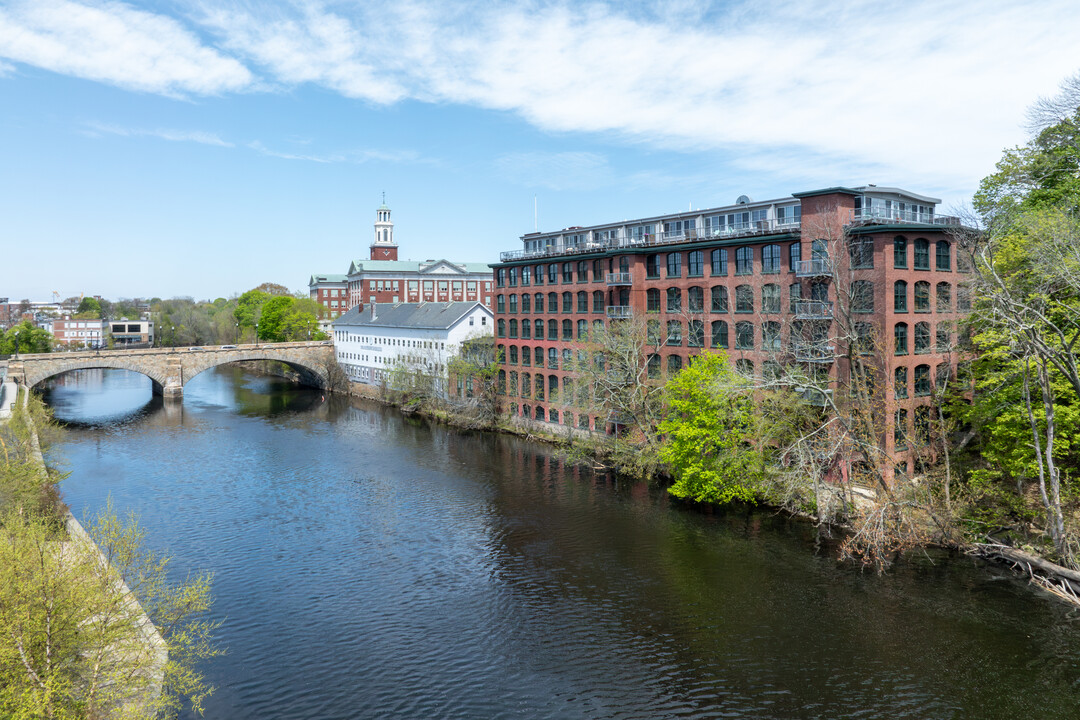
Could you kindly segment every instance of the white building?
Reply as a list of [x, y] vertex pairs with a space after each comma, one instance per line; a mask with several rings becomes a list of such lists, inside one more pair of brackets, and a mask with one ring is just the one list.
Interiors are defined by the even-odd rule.
[[448, 360], [454, 356], [463, 341], [477, 337], [493, 335], [493, 315], [490, 309], [478, 301], [474, 302], [369, 304], [364, 308], [354, 307], [333, 322], [333, 335], [337, 359], [351, 382], [379, 385], [388, 380], [396, 366], [422, 370], [440, 379], [439, 387], [444, 393]]

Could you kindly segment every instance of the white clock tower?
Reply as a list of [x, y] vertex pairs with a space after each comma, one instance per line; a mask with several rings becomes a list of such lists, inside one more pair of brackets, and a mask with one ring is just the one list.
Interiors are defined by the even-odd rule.
[[383, 202], [377, 209], [377, 216], [374, 225], [374, 241], [370, 247], [370, 260], [398, 260], [398, 248], [393, 239], [393, 223], [391, 219], [391, 211], [385, 202], [385, 193], [383, 193]]

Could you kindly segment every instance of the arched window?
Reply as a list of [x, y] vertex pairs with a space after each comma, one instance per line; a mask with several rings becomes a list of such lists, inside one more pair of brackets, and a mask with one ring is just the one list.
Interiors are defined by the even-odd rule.
[[505, 370], [500, 369], [498, 376], [498, 392], [501, 394], [506, 394], [507, 386], [507, 376]]
[[649, 288], [646, 292], [647, 306], [646, 311], [652, 313], [656, 313], [660, 312], [661, 306], [659, 289], [653, 288]]
[[552, 408], [549, 412], [549, 422], [554, 423], [559, 423], [559, 410]]
[[930, 381], [930, 367], [926, 364], [915, 366], [914, 373], [914, 396], [925, 396], [929, 395], [931, 390]]
[[667, 254], [666, 258], [667, 268], [667, 277], [681, 277], [681, 273], [682, 253], [673, 252]]
[[531, 347], [526, 345], [521, 347], [521, 366], [531, 366]]
[[901, 269], [906, 269], [908, 266], [907, 251], [907, 239], [901, 235], [894, 238], [893, 244], [894, 268]]
[[534, 376], [535, 380], [535, 398], [542, 401], [545, 397], [545, 375], [538, 373]]
[[588, 313], [588, 293], [585, 291], [580, 291], [576, 293], [577, 303], [577, 313]]
[[534, 299], [535, 311], [538, 313], [543, 313], [545, 305], [544, 304], [544, 293], [535, 293]]
[[727, 276], [728, 272], [728, 253], [727, 249], [715, 249], [711, 251], [710, 259], [712, 276]]
[[688, 326], [688, 345], [691, 347], [704, 347], [704, 330], [705, 324], [703, 320], [699, 319], [694, 319], [689, 321]]
[[874, 286], [872, 281], [866, 280], [854, 280], [851, 284], [851, 308], [852, 312], [865, 313], [872, 313], [874, 310]]
[[544, 338], [544, 327], [545, 325], [543, 320], [537, 319], [534, 323], [534, 338], [539, 340]]
[[789, 247], [789, 272], [796, 272], [798, 263], [802, 258], [801, 242], [791, 243]]
[[651, 318], [646, 321], [647, 337], [647, 343], [651, 346], [655, 346], [661, 343], [660, 331], [661, 327], [661, 322], [659, 319]]
[[667, 301], [666, 308], [667, 312], [672, 313], [681, 312], [682, 306], [682, 293], [680, 288], [668, 288], [666, 291], [666, 297]]
[[548, 312], [553, 313], [557, 313], [559, 308], [558, 303], [558, 294], [554, 292], [550, 292], [547, 297], [548, 301]]
[[861, 354], [865, 354], [873, 352], [874, 347], [875, 327], [872, 323], [858, 322], [854, 324], [854, 349]]
[[531, 311], [531, 304], [532, 296], [527, 293], [521, 295], [521, 311], [524, 315]]
[[695, 286], [688, 288], [687, 292], [688, 296], [688, 310], [692, 313], [700, 313], [704, 311], [704, 297], [703, 288]]
[[587, 339], [588, 331], [588, 321], [584, 319], [579, 319], [577, 322], [577, 339], [582, 340]]
[[500, 318], [497, 322], [497, 333], [498, 337], [502, 338], [506, 337], [506, 321]]
[[549, 402], [554, 402], [558, 399], [559, 391], [559, 378], [555, 375], [548, 375], [548, 398]]
[[518, 338], [518, 319], [511, 319], [509, 322], [509, 338]]
[[518, 397], [518, 373], [512, 370], [509, 374], [509, 381], [508, 394], [513, 397]]
[[941, 282], [936, 285], [936, 308], [937, 312], [946, 313], [952, 311], [951, 284], [947, 282]]
[[550, 319], [548, 323], [548, 331], [547, 338], [550, 340], [558, 340], [558, 321], [554, 319]]
[[646, 256], [646, 277], [652, 279], [660, 278], [659, 263], [659, 256], [656, 254], [650, 254]]
[[704, 255], [703, 251], [697, 250], [688, 253], [688, 276], [693, 277], [699, 277], [703, 275], [703, 271]]
[[753, 323], [744, 321], [736, 322], [736, 334], [735, 345], [736, 349], [745, 350], [754, 350], [754, 327]]
[[898, 449], [906, 448], [907, 440], [907, 434], [908, 412], [906, 409], [898, 409], [894, 415], [894, 446]]
[[914, 246], [914, 270], [930, 270], [929, 249], [929, 241], [924, 238], [915, 239]]
[[939, 353], [946, 353], [950, 351], [951, 347], [951, 329], [948, 323], [939, 323], [936, 328], [935, 347], [935, 351]]
[[504, 295], [500, 294], [496, 296], [496, 312], [501, 314], [506, 312], [506, 300]]
[[736, 249], [736, 275], [745, 275], [753, 273], [753, 247], [745, 246]]
[[509, 364], [516, 365], [518, 364], [518, 346], [514, 345], [509, 346], [509, 351], [508, 360]]
[[762, 247], [762, 273], [779, 273], [781, 262], [781, 247], [775, 244], [772, 244]]
[[566, 319], [562, 321], [562, 340], [573, 340], [573, 323], [570, 319]]
[[722, 286], [715, 286], [711, 288], [711, 312], [716, 313], [727, 313], [729, 304], [728, 297], [728, 291], [726, 287]]
[[903, 399], [908, 397], [908, 373], [906, 367], [897, 367], [894, 371], [894, 396], [898, 399]]
[[740, 313], [752, 313], [754, 304], [752, 287], [748, 285], [741, 285], [736, 288], [736, 307], [735, 312]]
[[[573, 310], [573, 293], [568, 291], [563, 293], [562, 294], [562, 313], [571, 313]], [[555, 312], [553, 308], [551, 312]]]
[[914, 311], [917, 313], [925, 313], [930, 312], [930, 283], [925, 281], [920, 281], [915, 283], [914, 294]]
[[521, 378], [521, 397], [526, 398], [531, 397], [532, 382], [530, 373], [522, 373]]
[[681, 356], [677, 355], [668, 355], [668, 366], [667, 371], [669, 376], [675, 374], [681, 370], [683, 365]]
[[762, 286], [762, 312], [767, 313], [779, 313], [781, 308], [780, 285], [771, 283]]
[[894, 332], [895, 348], [894, 353], [897, 355], [904, 355], [908, 354], [908, 327], [907, 323], [900, 322], [894, 326]]
[[715, 348], [728, 348], [728, 334], [729, 336], [728, 323], [725, 321], [713, 321], [711, 327], [711, 345]]
[[798, 313], [798, 305], [802, 298], [802, 287], [801, 283], [794, 283], [789, 286], [789, 312], [793, 314]]
[[914, 335], [914, 352], [917, 354], [924, 354], [930, 352], [930, 348], [931, 336], [929, 323], [925, 322], [919, 322], [915, 324]]
[[518, 294], [511, 294], [509, 297], [508, 312], [515, 315], [518, 311]]
[[596, 313], [604, 312], [605, 306], [605, 301], [604, 292], [600, 290], [593, 291], [593, 312]]
[[735, 364], [737, 372], [748, 378], [753, 378], [755, 375], [755, 370], [753, 361], [746, 359], [738, 359]]
[[670, 320], [667, 322], [666, 345], [682, 345], [682, 323], [677, 320]]
[[527, 319], [521, 320], [521, 338], [531, 338], [531, 322]]
[[661, 359], [658, 354], [653, 353], [649, 355], [647, 362], [647, 376], [650, 378], [660, 378]]
[[781, 348], [781, 323], [776, 321], [767, 321], [763, 323], [763, 349], [771, 351], [779, 351]]
[[903, 280], [899, 280], [894, 283], [894, 312], [907, 312], [908, 308], [907, 299], [907, 293], [908, 283]]
[[535, 419], [541, 421], [545, 421], [545, 411], [543, 407], [538, 405], [535, 409]]
[[939, 271], [951, 271], [951, 252], [949, 240], [940, 239], [936, 241], [936, 269]]

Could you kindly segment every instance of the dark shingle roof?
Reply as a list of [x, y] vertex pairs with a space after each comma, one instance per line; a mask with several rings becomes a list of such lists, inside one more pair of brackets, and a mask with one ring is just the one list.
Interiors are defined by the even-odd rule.
[[442, 303], [431, 302], [417, 303], [375, 304], [375, 320], [371, 319], [371, 304], [365, 305], [362, 310], [359, 306], [352, 308], [333, 322], [333, 326], [432, 329], [448, 329], [478, 306], [484, 307], [478, 301]]

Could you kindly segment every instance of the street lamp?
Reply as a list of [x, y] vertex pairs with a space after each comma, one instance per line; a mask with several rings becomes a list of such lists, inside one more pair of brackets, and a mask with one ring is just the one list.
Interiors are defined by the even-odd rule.
[[239, 331], [239, 322], [238, 322], [236, 323], [235, 324], [235, 332], [234, 336], [235, 340], [234, 340], [238, 345]]
[[256, 322], [255, 325], [255, 333], [256, 347], [258, 347], [259, 339], [258, 326], [258, 322]]

